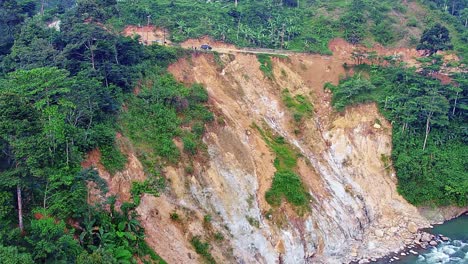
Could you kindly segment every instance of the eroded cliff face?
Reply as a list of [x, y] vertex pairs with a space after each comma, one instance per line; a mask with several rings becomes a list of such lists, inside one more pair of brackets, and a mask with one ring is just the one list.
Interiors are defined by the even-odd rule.
[[[274, 263], [281, 260], [287, 263], [324, 262], [347, 262], [356, 257], [371, 257], [397, 249], [413, 235], [406, 229], [410, 221], [421, 227], [429, 224], [415, 209], [396, 193], [395, 176], [390, 165], [381, 158], [391, 156], [391, 126], [378, 113], [375, 105], [367, 105], [351, 108], [341, 115], [334, 113], [330, 105], [330, 94], [322, 89], [326, 82], [336, 83], [340, 75], [345, 75], [341, 59], [311, 55], [294, 55], [286, 59], [273, 58], [275, 79], [271, 80], [265, 78], [255, 55], [239, 54], [233, 56], [222, 55], [223, 67], [215, 63], [213, 55], [195, 55], [188, 60], [183, 60], [171, 66], [170, 71], [180, 80], [187, 83], [198, 82], [207, 87], [211, 102], [226, 124], [210, 126], [205, 138], [211, 160], [189, 181], [188, 188], [190, 192], [177, 197], [183, 200], [191, 200], [208, 211], [219, 215], [219, 221], [227, 225], [232, 236], [230, 240], [234, 258], [249, 263]], [[270, 209], [264, 198], [266, 190], [270, 187], [275, 169], [273, 165], [274, 155], [268, 147], [257, 130], [252, 127], [253, 122], [283, 137], [303, 156], [299, 161], [299, 174], [313, 197], [310, 202], [311, 212], [300, 217], [285, 203], [277, 210], [283, 219], [277, 217], [270, 219], [264, 216]], [[288, 89], [292, 95], [304, 95], [314, 104], [314, 114], [300, 125], [299, 132], [291, 113], [284, 105], [281, 94], [284, 89]], [[260, 223], [258, 228], [249, 223], [249, 218], [254, 218]], [[174, 173], [174, 177], [185, 177], [181, 174]]]
[[[195, 54], [170, 66], [169, 71], [179, 80], [187, 84], [202, 83], [208, 91], [210, 107], [216, 115], [216, 121], [207, 126], [204, 141], [207, 146], [208, 157], [194, 162], [192, 173], [186, 173], [184, 160], [178, 166], [166, 167], [164, 172], [168, 182], [168, 191], [159, 198], [144, 194], [137, 210], [146, 230], [148, 244], [169, 263], [198, 263], [202, 261], [188, 241], [198, 234], [203, 240], [210, 241], [213, 257], [222, 263], [345, 263], [363, 258], [377, 257], [399, 249], [414, 238], [415, 227], [428, 227], [429, 221], [397, 193], [395, 172], [387, 159], [391, 154], [391, 125], [378, 112], [374, 103], [350, 108], [343, 113], [335, 113], [330, 105], [331, 96], [323, 87], [326, 82], [338, 83], [339, 77], [346, 73], [342, 65], [350, 57], [339, 51], [337, 56], [329, 57], [314, 55], [292, 55], [287, 58], [273, 58], [273, 79], [266, 79], [254, 54], [222, 54], [218, 60], [211, 54]], [[275, 156], [254, 124], [283, 137], [291, 147], [301, 154], [296, 169], [310, 195], [310, 211], [300, 216], [286, 201], [278, 208], [273, 208], [265, 201], [265, 192], [270, 188], [275, 171], [274, 162]], [[313, 115], [304, 119], [300, 124], [295, 123], [291, 110], [286, 107], [282, 99], [283, 89], [288, 89], [291, 95], [304, 95], [314, 106]], [[172, 221], [169, 215], [176, 211], [182, 220]], [[216, 240], [214, 234], [223, 235], [224, 241]], [[205, 215], [211, 215], [211, 222], [203, 221]], [[127, 166], [142, 171], [141, 165]], [[133, 151], [128, 147], [127, 153], [134, 156]], [[106, 179], [111, 183], [120, 177]], [[134, 180], [142, 180], [137, 176]]]

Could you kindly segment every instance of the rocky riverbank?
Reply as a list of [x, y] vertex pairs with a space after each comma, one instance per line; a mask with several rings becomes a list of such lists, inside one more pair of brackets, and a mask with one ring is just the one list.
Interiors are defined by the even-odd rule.
[[[446, 221], [441, 223], [438, 223], [436, 227], [431, 226], [427, 229], [418, 229], [414, 223], [410, 222], [407, 227], [407, 230], [414, 234], [414, 239], [405, 239], [405, 246], [401, 246], [400, 249], [393, 252], [383, 257], [379, 258], [367, 258], [361, 259], [351, 262], [352, 263], [360, 264], [365, 263], [389, 263], [398, 262], [411, 256], [416, 256], [421, 254], [432, 248], [433, 249], [437, 247], [438, 245], [451, 243], [452, 239], [447, 235], [443, 234], [439, 234], [440, 230], [439, 230], [438, 226], [443, 224], [450, 220], [455, 218], [468, 216], [468, 212], [460, 213], [452, 214], [453, 217], [446, 215], [446, 217], [451, 218]], [[376, 231], [377, 234], [380, 234], [380, 231]]]

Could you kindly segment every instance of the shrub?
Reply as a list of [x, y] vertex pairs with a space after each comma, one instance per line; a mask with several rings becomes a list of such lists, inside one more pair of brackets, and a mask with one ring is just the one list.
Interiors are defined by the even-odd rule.
[[127, 157], [123, 154], [121, 152], [118, 147], [114, 144], [112, 145], [104, 146], [100, 148], [101, 155], [101, 159], [100, 161], [101, 163], [111, 175], [115, 174], [115, 173], [124, 169], [127, 162]]
[[204, 257], [207, 263], [212, 264], [216, 263], [215, 259], [213, 257], [210, 252], [210, 245], [206, 242], [202, 242], [200, 237], [198, 236], [196, 236], [192, 238], [190, 242], [195, 249], [196, 253], [197, 253]]
[[187, 135], [182, 138], [184, 149], [184, 151], [190, 155], [195, 155], [197, 152], [197, 144], [195, 140], [193, 139], [193, 135], [189, 134], [190, 135]]

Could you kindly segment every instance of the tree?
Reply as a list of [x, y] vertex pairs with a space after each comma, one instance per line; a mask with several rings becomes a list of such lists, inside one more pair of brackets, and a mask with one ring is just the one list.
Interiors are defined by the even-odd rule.
[[34, 263], [30, 254], [24, 253], [20, 253], [17, 247], [10, 246], [6, 247], [2, 245], [0, 245], [0, 263], [5, 264], [32, 264]]
[[46, 262], [64, 262], [62, 263], [70, 262], [74, 262], [75, 258], [82, 250], [77, 241], [73, 239], [73, 237], [67, 229], [65, 223], [57, 220], [40, 212], [36, 213], [38, 219], [31, 220], [31, 228], [30, 233], [26, 240], [30, 245], [34, 253], [34, 259], [39, 261], [43, 260]]
[[447, 50], [452, 48], [451, 41], [448, 29], [440, 24], [435, 24], [432, 28], [426, 29], [423, 33], [419, 43], [416, 50], [422, 50], [427, 51], [431, 55], [441, 50]]

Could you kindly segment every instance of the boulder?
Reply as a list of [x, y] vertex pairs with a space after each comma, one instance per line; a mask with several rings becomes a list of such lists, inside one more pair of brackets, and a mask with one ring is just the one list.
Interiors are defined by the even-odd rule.
[[417, 225], [413, 222], [409, 222], [407, 226], [407, 227], [409, 231], [409, 232], [414, 233], [415, 233], [419, 230], [418, 229]]
[[374, 232], [377, 237], [383, 237], [384, 236], [384, 232], [382, 230], [378, 229], [376, 230], [374, 231], [376, 232]]
[[424, 242], [428, 242], [432, 240], [432, 235], [428, 233], [423, 233], [420, 239], [420, 241]]
[[392, 227], [389, 229], [389, 233], [393, 235], [394, 233], [398, 232], [398, 227]]
[[414, 255], [418, 255], [418, 253], [416, 251], [412, 250], [409, 251], [409, 252]]
[[432, 246], [437, 246], [438, 243], [435, 241], [431, 241], [428, 243]]
[[381, 125], [376, 123], [373, 125], [374, 128], [379, 129], [381, 128]]
[[444, 236], [440, 236], [440, 239], [443, 241], [449, 241], [450, 239], [449, 238]]

